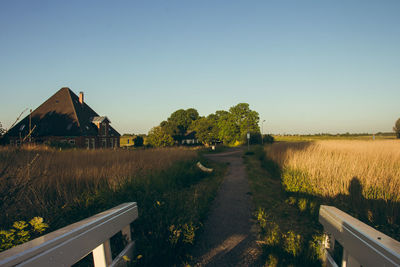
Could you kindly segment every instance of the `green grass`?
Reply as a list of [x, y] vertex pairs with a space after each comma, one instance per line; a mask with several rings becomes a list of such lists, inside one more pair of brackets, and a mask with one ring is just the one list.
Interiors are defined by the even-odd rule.
[[245, 159], [250, 185], [256, 210], [256, 216], [260, 230], [258, 239], [263, 249], [263, 256], [266, 266], [320, 266], [320, 247], [319, 242], [322, 238], [322, 229], [317, 220], [319, 204], [311, 198], [303, 197], [294, 197], [284, 190], [281, 179], [281, 174], [277, 165], [265, 158], [263, 150], [261, 146], [255, 146], [251, 148], [254, 154], [246, 154]]

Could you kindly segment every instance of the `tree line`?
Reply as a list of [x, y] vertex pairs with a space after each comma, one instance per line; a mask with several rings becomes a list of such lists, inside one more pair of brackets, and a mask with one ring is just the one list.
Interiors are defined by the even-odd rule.
[[166, 120], [161, 122], [158, 126], [152, 128], [149, 132], [147, 138], [147, 143], [152, 146], [159, 147], [171, 146], [175, 144], [181, 144], [185, 137], [189, 133], [194, 132], [197, 140], [207, 146], [213, 144], [222, 142], [226, 145], [238, 145], [246, 142], [247, 133], [250, 133], [251, 143], [261, 142], [261, 135], [259, 125], [259, 113], [250, 109], [249, 104], [245, 103], [240, 103], [230, 108], [228, 111], [223, 110], [219, 110], [207, 116], [200, 116], [197, 110], [193, 108], [185, 109], [180, 109], [172, 113]]

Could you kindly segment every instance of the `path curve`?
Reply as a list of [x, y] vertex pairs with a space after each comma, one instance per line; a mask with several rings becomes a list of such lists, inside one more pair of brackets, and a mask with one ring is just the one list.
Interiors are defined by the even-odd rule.
[[252, 205], [246, 171], [244, 166], [242, 157], [243, 153], [242, 149], [232, 149], [227, 152], [207, 155], [208, 158], [216, 161], [229, 163], [228, 169], [221, 186], [211, 208], [209, 216], [205, 223], [203, 232], [193, 250], [193, 265], [198, 266], [252, 266], [256, 265], [256, 259], [260, 253], [255, 241], [255, 228], [251, 218]]

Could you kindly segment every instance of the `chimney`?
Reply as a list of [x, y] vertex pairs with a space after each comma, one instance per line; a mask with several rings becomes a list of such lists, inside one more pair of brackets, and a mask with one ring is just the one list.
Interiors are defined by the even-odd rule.
[[82, 105], [84, 102], [84, 93], [81, 91], [79, 94], [79, 101]]

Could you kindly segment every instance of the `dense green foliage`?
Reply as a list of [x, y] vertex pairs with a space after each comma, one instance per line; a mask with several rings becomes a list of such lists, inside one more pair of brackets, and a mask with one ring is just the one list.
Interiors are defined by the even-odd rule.
[[165, 121], [161, 122], [160, 126], [166, 133], [172, 136], [175, 140], [179, 142], [181, 141], [191, 125], [193, 121], [196, 121], [199, 117], [198, 110], [191, 108], [184, 110], [185, 109], [180, 109], [172, 113], [169, 118]]
[[177, 143], [181, 142], [188, 131], [195, 131], [197, 140], [205, 145], [209, 145], [218, 142], [222, 142], [226, 145], [237, 145], [247, 142], [246, 135], [250, 132], [252, 137], [251, 143], [261, 143], [261, 139], [260, 130], [258, 125], [259, 121], [259, 116], [257, 112], [250, 109], [249, 104], [245, 103], [240, 103], [232, 107], [227, 111], [221, 110], [209, 115], [206, 117], [200, 117], [197, 111], [193, 108], [185, 110], [181, 109], [174, 112], [171, 115], [166, 121], [161, 122], [160, 126], [163, 131], [172, 137]]
[[158, 127], [153, 127], [149, 132], [147, 139], [147, 143], [152, 146], [155, 147], [163, 147], [172, 146], [174, 143], [172, 136], [165, 131], [163, 127], [157, 126]]
[[395, 133], [397, 138], [400, 138], [400, 117], [396, 122], [394, 127], [393, 128], [393, 129]]
[[209, 118], [210, 116], [208, 117], [202, 117], [192, 123], [191, 128], [192, 130], [196, 131], [196, 136], [199, 141], [200, 142], [204, 144], [210, 144], [218, 140], [218, 129], [217, 125], [213, 122], [213, 120]]

